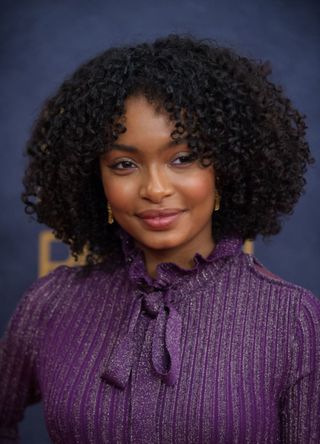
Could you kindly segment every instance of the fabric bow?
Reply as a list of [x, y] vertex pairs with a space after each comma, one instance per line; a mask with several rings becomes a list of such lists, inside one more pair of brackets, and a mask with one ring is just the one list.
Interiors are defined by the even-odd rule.
[[148, 294], [141, 294], [136, 300], [134, 304], [128, 329], [125, 335], [119, 340], [111, 354], [105, 370], [101, 375], [101, 378], [123, 390], [128, 381], [134, 360], [135, 354], [135, 328], [140, 315], [144, 310], [156, 322], [152, 340], [152, 348], [151, 359], [153, 367], [156, 372], [168, 386], [173, 386], [177, 381], [180, 368], [180, 347], [182, 323], [181, 316], [171, 304], [170, 302], [164, 302], [162, 291], [154, 291]]

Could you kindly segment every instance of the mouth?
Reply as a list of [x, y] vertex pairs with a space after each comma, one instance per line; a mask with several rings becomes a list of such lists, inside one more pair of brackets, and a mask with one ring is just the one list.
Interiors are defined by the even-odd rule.
[[181, 215], [185, 210], [178, 209], [174, 208], [174, 209], [151, 210], [147, 210], [139, 213], [137, 215], [141, 220], [144, 226], [151, 229], [156, 230], [162, 230], [168, 228], [175, 222], [179, 219]]
[[163, 217], [175, 215], [183, 211], [182, 209], [174, 208], [166, 208], [168, 209], [151, 210], [147, 210], [137, 213], [137, 216], [144, 219], [160, 217]]

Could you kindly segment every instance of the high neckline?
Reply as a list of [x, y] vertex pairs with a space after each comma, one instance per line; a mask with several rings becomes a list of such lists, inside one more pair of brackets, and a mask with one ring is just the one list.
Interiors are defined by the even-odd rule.
[[136, 327], [141, 315], [148, 316], [154, 324], [150, 359], [156, 374], [169, 386], [175, 385], [179, 377], [181, 362], [181, 350], [182, 318], [178, 307], [182, 300], [186, 300], [190, 293], [187, 287], [192, 284], [191, 292], [208, 280], [208, 274], [205, 269], [214, 263], [218, 263], [221, 259], [240, 254], [242, 242], [239, 238], [232, 238], [224, 239], [218, 242], [208, 257], [204, 258], [199, 252], [193, 256], [194, 268], [186, 269], [172, 262], [159, 263], [156, 268], [156, 279], [148, 275], [145, 263], [143, 250], [137, 246], [133, 238], [120, 227], [117, 234], [121, 241], [122, 250], [127, 264], [127, 277], [136, 286], [133, 300], [128, 313], [128, 321], [125, 332], [116, 345], [108, 362], [101, 375], [101, 379], [123, 390], [129, 380], [130, 374], [134, 365], [136, 349], [135, 345]]
[[135, 244], [134, 239], [124, 230], [120, 227], [117, 227], [117, 234], [120, 239], [123, 254], [128, 267], [128, 275], [131, 280], [135, 282], [144, 282], [150, 286], [155, 287], [161, 287], [168, 286], [172, 282], [178, 278], [195, 275], [205, 267], [221, 259], [236, 255], [240, 253], [242, 248], [242, 240], [238, 237], [230, 237], [221, 239], [215, 246], [211, 252], [207, 257], [203, 257], [201, 253], [195, 253], [193, 258], [194, 266], [189, 269], [184, 268], [173, 262], [164, 262], [157, 265], [156, 270], [156, 277], [154, 278], [149, 275], [146, 269], [143, 250]]

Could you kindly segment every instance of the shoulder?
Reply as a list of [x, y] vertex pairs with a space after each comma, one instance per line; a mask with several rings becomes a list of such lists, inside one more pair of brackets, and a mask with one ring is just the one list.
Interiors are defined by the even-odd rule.
[[124, 267], [122, 263], [118, 261], [110, 261], [94, 265], [89, 267], [82, 265], [74, 265], [76, 266], [60, 265], [46, 275], [36, 279], [25, 292], [25, 296], [30, 300], [39, 298], [43, 299], [50, 298], [50, 295], [55, 294], [61, 294], [73, 289], [73, 291], [86, 285], [90, 285], [94, 283], [105, 279], [107, 280], [116, 273], [121, 274]]
[[43, 324], [50, 316], [52, 306], [52, 302], [65, 286], [73, 273], [73, 271], [70, 267], [60, 266], [45, 276], [38, 278], [25, 290], [8, 322], [5, 330], [4, 337], [8, 343], [19, 343], [24, 344], [28, 343], [30, 347], [39, 335], [40, 328]]
[[[290, 350], [291, 360], [296, 359], [296, 369], [294, 373], [294, 378], [297, 379], [297, 374], [301, 375], [309, 373], [316, 365], [320, 366], [320, 298], [307, 289], [293, 283], [289, 282], [274, 274], [259, 262], [253, 255], [243, 254], [242, 257], [244, 263], [243, 267], [250, 283], [248, 292], [254, 293], [254, 300], [260, 301], [260, 305], [266, 308], [269, 317], [271, 321], [272, 329], [276, 324], [278, 329], [284, 332]], [[301, 367], [298, 371], [298, 363]]]
[[[117, 279], [118, 274], [95, 266], [88, 275], [83, 276], [83, 266], [70, 267], [63, 264], [46, 275], [35, 280], [24, 292], [6, 326], [3, 338], [0, 342], [0, 348], [5, 349], [20, 347], [30, 356], [35, 356], [47, 334], [55, 325], [59, 325], [69, 319], [76, 318], [89, 306], [97, 308], [101, 307], [115, 285], [122, 286], [126, 277], [124, 271], [121, 279]], [[5, 352], [0, 350], [0, 355]]]
[[75, 292], [85, 287], [95, 286], [96, 285], [103, 281], [107, 282], [114, 274], [121, 275], [124, 268], [120, 262], [113, 262], [108, 261], [108, 263], [96, 264], [89, 268], [82, 265], [71, 266], [63, 265], [57, 267], [46, 275], [35, 280], [27, 290], [24, 295], [30, 300], [42, 298], [44, 301], [53, 297], [53, 295], [61, 295], [66, 293]]
[[44, 276], [38, 278], [28, 287], [23, 296], [22, 299], [27, 299], [30, 303], [39, 299], [48, 299], [52, 293], [57, 293], [69, 286], [70, 286], [74, 279], [77, 272], [77, 267], [72, 267], [61, 265], [56, 268]]
[[[271, 295], [273, 299], [281, 299], [284, 305], [293, 316], [296, 325], [301, 325], [302, 322], [306, 324], [304, 328], [318, 329], [320, 333], [320, 299], [309, 290], [299, 285], [287, 281], [273, 273], [260, 263], [256, 257], [252, 255], [244, 254], [245, 267], [249, 272], [251, 282], [258, 291], [256, 292]], [[309, 328], [307, 325], [309, 322]]]
[[281, 277], [275, 274], [262, 264], [254, 255], [248, 254], [243, 253], [244, 263], [245, 261], [245, 267], [253, 279], [257, 281], [262, 285], [267, 286], [281, 293], [286, 294], [296, 295], [301, 299], [308, 298], [310, 297], [315, 300], [319, 302], [318, 298], [305, 288], [299, 285], [292, 282], [287, 281]]
[[25, 290], [21, 297], [15, 310], [14, 316], [11, 322], [15, 319], [19, 320], [20, 317], [26, 317], [30, 322], [33, 317], [39, 319], [42, 312], [49, 311], [54, 299], [61, 296], [72, 283], [76, 274], [76, 270], [71, 267], [62, 265], [58, 267], [44, 276], [40, 277], [33, 281], [31, 285]]
[[[39, 326], [47, 323], [51, 318], [61, 315], [82, 299], [84, 300], [94, 293], [100, 293], [105, 295], [110, 287], [112, 281], [114, 281], [113, 275], [116, 273], [120, 278], [121, 272], [121, 267], [112, 268], [99, 265], [92, 267], [89, 273], [85, 266], [73, 266], [61, 265], [56, 268], [44, 276], [37, 278], [23, 293], [11, 319], [11, 323], [19, 323], [23, 318], [30, 326], [33, 324]], [[124, 277], [125, 280], [125, 273], [122, 273]]]

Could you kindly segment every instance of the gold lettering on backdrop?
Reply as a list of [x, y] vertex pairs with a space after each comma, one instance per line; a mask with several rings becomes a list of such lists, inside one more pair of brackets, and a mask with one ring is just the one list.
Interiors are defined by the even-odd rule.
[[[55, 238], [51, 230], [44, 230], [39, 233], [39, 252], [38, 271], [39, 277], [46, 275], [57, 267], [61, 265], [75, 266], [76, 265], [83, 265], [85, 262], [85, 256], [87, 252], [80, 256], [77, 263], [70, 253], [67, 246], [60, 241]], [[65, 248], [67, 256], [63, 259], [54, 259], [53, 255], [53, 251], [54, 244], [59, 244]], [[248, 240], [244, 242], [243, 251], [248, 254], [253, 254], [254, 248], [254, 243]]]
[[[43, 276], [47, 274], [56, 268], [61, 265], [66, 265], [70, 266], [79, 265], [83, 265], [85, 262], [85, 254], [79, 256], [77, 263], [71, 254], [69, 250], [67, 245], [63, 244], [60, 240], [56, 239], [53, 234], [51, 230], [44, 230], [39, 233], [38, 267], [38, 273], [39, 277]], [[63, 247], [66, 251], [66, 258], [57, 260], [53, 256], [53, 249], [55, 245]]]
[[247, 240], [244, 242], [243, 249], [244, 253], [250, 254], [254, 254], [254, 242], [249, 240]]

